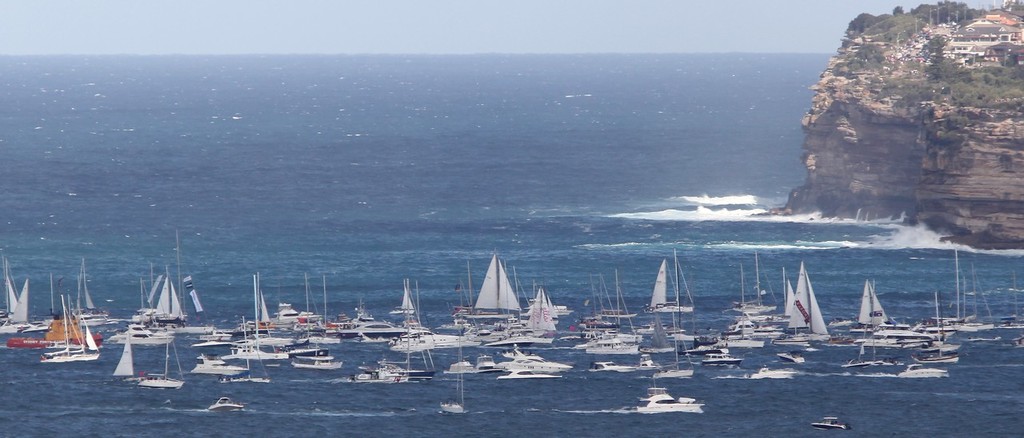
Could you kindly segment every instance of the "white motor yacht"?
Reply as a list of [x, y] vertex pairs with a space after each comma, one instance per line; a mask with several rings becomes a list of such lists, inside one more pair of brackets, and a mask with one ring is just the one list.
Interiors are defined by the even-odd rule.
[[727, 353], [713, 353], [704, 355], [704, 356], [701, 362], [704, 365], [739, 365], [742, 360], [742, 358], [733, 357]]
[[638, 367], [634, 366], [626, 365], [620, 365], [610, 361], [598, 361], [591, 364], [589, 371], [595, 372], [596, 371], [630, 372], [638, 371]]
[[509, 370], [509, 374], [501, 375], [496, 378], [500, 380], [509, 379], [537, 379], [556, 378], [560, 378], [560, 375], [550, 374], [521, 369]]
[[758, 372], [750, 375], [749, 379], [786, 379], [793, 378], [797, 373], [797, 371], [790, 369], [770, 369], [766, 367], [762, 367]]
[[228, 364], [217, 356], [203, 354], [197, 357], [197, 363], [190, 373], [199, 374], [226, 375], [234, 375], [247, 370], [247, 368], [240, 366]]
[[926, 368], [919, 364], [910, 364], [905, 371], [899, 373], [897, 376], [901, 378], [935, 378], [948, 377], [948, 371], [942, 369], [932, 368]]
[[703, 413], [702, 408], [703, 404], [694, 399], [685, 397], [674, 398], [668, 394], [665, 388], [657, 387], [650, 387], [646, 397], [640, 399], [641, 404], [637, 406], [636, 411], [640, 413], [663, 413], [674, 412], [697, 413]]
[[548, 360], [536, 355], [523, 355], [514, 358], [510, 361], [497, 363], [494, 368], [507, 371], [518, 370], [524, 370], [544, 373], [561, 372], [572, 369], [572, 365], [565, 364]]
[[130, 337], [130, 341], [133, 346], [146, 345], [164, 345], [174, 341], [174, 334], [167, 331], [153, 331], [140, 324], [130, 324], [126, 331], [115, 334], [108, 339], [108, 342], [123, 344]]

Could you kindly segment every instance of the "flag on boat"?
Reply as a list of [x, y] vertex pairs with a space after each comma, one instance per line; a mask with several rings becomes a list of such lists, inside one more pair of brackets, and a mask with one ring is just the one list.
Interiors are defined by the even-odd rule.
[[197, 291], [193, 290], [189, 293], [189, 294], [193, 301], [193, 303], [197, 313], [199, 312], [203, 312], [203, 309], [198, 296]]
[[193, 283], [191, 275], [184, 277], [183, 282], [183, 286], [184, 286], [186, 290], [192, 290], [193, 288]]

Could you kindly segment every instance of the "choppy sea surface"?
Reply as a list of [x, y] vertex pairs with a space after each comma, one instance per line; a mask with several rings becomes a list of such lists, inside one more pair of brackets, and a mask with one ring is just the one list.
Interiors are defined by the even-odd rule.
[[[77, 294], [79, 270], [84, 258], [90, 294], [115, 317], [128, 318], [141, 304], [140, 283], [163, 271], [191, 275], [205, 310], [190, 322], [230, 327], [252, 316], [252, 274], [259, 272], [269, 305], [282, 302], [351, 315], [360, 301], [381, 320], [400, 302], [403, 278], [414, 282], [425, 325], [439, 327], [481, 277], [493, 253], [505, 260], [525, 294], [543, 284], [555, 301], [576, 311], [558, 323], [562, 336], [618, 282], [626, 304], [637, 311], [648, 301], [660, 261], [677, 256], [697, 309], [692, 328], [722, 330], [731, 320], [730, 303], [760, 284], [768, 303], [781, 303], [783, 271], [792, 282], [801, 262], [805, 263], [826, 319], [855, 316], [865, 280], [872, 280], [889, 315], [911, 323], [939, 312], [955, 315], [957, 253], [965, 311], [987, 321], [1017, 314], [1021, 251], [979, 252], [942, 243], [936, 234], [888, 220], [865, 222], [760, 215], [803, 181], [800, 120], [827, 55], [713, 55], [458, 56], [0, 57], [0, 246], [17, 284], [30, 279], [32, 316], [44, 320], [60, 294]], [[383, 357], [405, 360], [382, 344], [343, 343], [329, 348], [345, 366], [339, 371], [313, 372], [267, 362], [270, 385], [221, 384], [211, 377], [188, 375], [182, 390], [144, 390], [111, 377], [121, 346], [106, 344], [97, 362], [60, 365], [39, 363], [39, 351], [0, 348], [4, 436], [50, 436], [72, 430], [87, 436], [208, 436], [269, 435], [448, 436], [571, 435], [804, 436], [817, 433], [808, 425], [826, 415], [839, 415], [860, 436], [1018, 436], [1021, 424], [1024, 349], [1011, 346], [1021, 330], [997, 329], [975, 335], [999, 341], [970, 342], [960, 333], [961, 359], [944, 379], [898, 379], [894, 368], [852, 372], [839, 366], [859, 353], [852, 347], [815, 346], [793, 380], [747, 380], [762, 364], [782, 368], [774, 354], [791, 348], [733, 349], [744, 361], [736, 368], [697, 367], [694, 378], [658, 380], [671, 394], [702, 400], [705, 414], [626, 414], [651, 383], [644, 373], [588, 373], [591, 357], [561, 339], [540, 354], [576, 367], [554, 380], [498, 381], [490, 374], [465, 377], [467, 416], [439, 415], [438, 403], [455, 395], [456, 378], [442, 373], [427, 383], [363, 385], [336, 382]], [[135, 368], [157, 372], [163, 369], [163, 348], [136, 347]], [[172, 354], [187, 374], [196, 358], [195, 338], [179, 337]], [[244, 412], [215, 415], [205, 408], [223, 394], [248, 403]], [[433, 352], [434, 367], [443, 370], [457, 357], [454, 349]], [[909, 350], [890, 352], [910, 363]], [[633, 325], [647, 325], [649, 317], [641, 313]], [[670, 354], [654, 357], [664, 364], [675, 360]], [[488, 350], [465, 350], [470, 359]]]

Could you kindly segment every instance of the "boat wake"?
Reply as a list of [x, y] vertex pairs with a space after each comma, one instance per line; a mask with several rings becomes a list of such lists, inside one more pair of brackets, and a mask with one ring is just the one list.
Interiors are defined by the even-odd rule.
[[554, 409], [553, 411], [562, 413], [583, 414], [604, 414], [613, 413], [617, 414], [630, 413], [636, 413], [637, 410], [626, 407], [616, 409], [590, 410], [564, 410]]

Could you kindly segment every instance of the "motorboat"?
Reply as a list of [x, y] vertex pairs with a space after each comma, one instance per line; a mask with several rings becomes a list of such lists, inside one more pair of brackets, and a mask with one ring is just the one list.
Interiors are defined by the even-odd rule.
[[219, 383], [270, 383], [271, 381], [269, 377], [263, 377], [253, 376], [249, 370], [233, 375], [224, 375], [219, 378]]
[[241, 366], [228, 364], [217, 356], [213, 355], [201, 354], [197, 359], [197, 364], [190, 372], [194, 374], [232, 375], [248, 370]]
[[109, 342], [124, 344], [130, 336], [130, 341], [134, 346], [145, 345], [164, 345], [174, 341], [174, 334], [168, 331], [153, 331], [140, 324], [130, 324], [126, 331], [115, 334], [109, 338]]
[[653, 360], [650, 355], [651, 354], [641, 354], [639, 365], [637, 367], [638, 370], [644, 370], [642, 371], [651, 370], [657, 371], [663, 368]]
[[704, 365], [739, 365], [742, 360], [742, 358], [733, 357], [727, 353], [712, 353], [710, 354], [705, 354], [700, 362]]
[[334, 370], [342, 368], [343, 363], [339, 361], [334, 361], [332, 357], [315, 357], [299, 356], [294, 358], [291, 363], [293, 367], [303, 369], [326, 370]]
[[634, 366], [626, 365], [620, 365], [610, 361], [598, 361], [591, 364], [589, 371], [602, 371], [625, 372], [633, 372], [638, 370], [638, 367]]
[[475, 365], [466, 360], [462, 360], [454, 363], [444, 372], [447, 374], [460, 374], [467, 373], [471, 374], [478, 373], [483, 373], [500, 372], [505, 371], [501, 368], [498, 368], [491, 355], [478, 355]]
[[957, 353], [953, 352], [954, 353], [922, 355], [912, 355], [912, 357], [916, 362], [923, 363], [956, 363], [959, 361], [959, 357]]
[[817, 429], [829, 430], [832, 429], [846, 430], [850, 430], [853, 428], [848, 424], [840, 421], [837, 417], [833, 416], [825, 416], [820, 421], [811, 423], [811, 426]]
[[267, 360], [284, 360], [289, 359], [289, 354], [285, 352], [270, 352], [259, 349], [256, 345], [251, 344], [232, 347], [230, 354], [222, 356], [223, 359]]
[[278, 311], [272, 321], [275, 325], [284, 326], [294, 325], [295, 323], [316, 321], [320, 319], [320, 315], [307, 311], [298, 311], [289, 303], [278, 303]]
[[724, 347], [720, 347], [715, 345], [699, 345], [694, 348], [688, 349], [681, 351], [681, 353], [690, 356], [702, 356], [710, 354], [729, 354], [729, 349]]
[[789, 352], [778, 353], [777, 356], [782, 360], [787, 362], [800, 364], [805, 363], [805, 359], [799, 351], [791, 351]]
[[234, 401], [228, 397], [220, 397], [218, 400], [207, 408], [209, 411], [218, 412], [223, 412], [236, 411], [244, 409], [244, 404]]
[[513, 369], [509, 370], [509, 374], [501, 375], [496, 378], [500, 380], [511, 379], [537, 379], [556, 378], [560, 378], [561, 375], [549, 374], [522, 369]]
[[358, 321], [354, 327], [338, 330], [337, 334], [340, 339], [360, 338], [368, 338], [374, 340], [381, 339], [386, 340], [398, 337], [405, 334], [409, 331], [407, 328], [396, 326], [387, 322], [381, 321], [371, 320], [369, 321]]
[[609, 334], [592, 340], [585, 345], [585, 350], [587, 354], [639, 354], [639, 343], [627, 337], [623, 337], [616, 334]]
[[640, 403], [635, 410], [639, 413], [663, 413], [674, 412], [697, 413], [703, 413], [702, 407], [704, 403], [698, 403], [695, 399], [684, 397], [675, 398], [668, 394], [665, 388], [659, 387], [648, 387], [647, 397], [641, 398]]
[[894, 358], [881, 358], [883, 359], [868, 360], [856, 359], [852, 359], [845, 364], [842, 365], [843, 368], [858, 368], [872, 366], [901, 366], [903, 363]]
[[514, 348], [511, 353], [502, 353], [507, 357], [512, 357], [511, 361], [497, 363], [493, 366], [498, 369], [507, 371], [518, 370], [525, 370], [543, 373], [554, 373], [567, 371], [572, 369], [572, 365], [547, 360], [538, 355], [521, 352], [518, 348]]
[[910, 364], [905, 371], [899, 373], [896, 377], [905, 378], [935, 378], [948, 377], [948, 371], [942, 369], [932, 368], [926, 368], [919, 364]]
[[464, 336], [433, 333], [427, 330], [416, 330], [402, 335], [398, 337], [390, 339], [389, 346], [391, 351], [400, 352], [417, 352], [434, 349], [449, 348], [470, 347], [479, 346], [481, 342], [468, 339]]
[[797, 373], [797, 371], [790, 369], [770, 369], [767, 367], [762, 367], [759, 371], [747, 377], [751, 379], [786, 379], [793, 378]]

